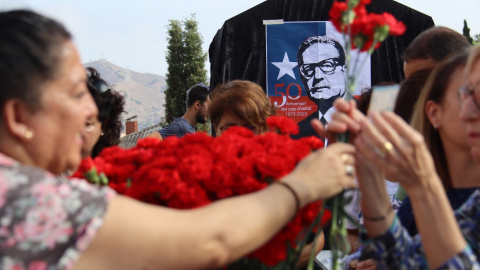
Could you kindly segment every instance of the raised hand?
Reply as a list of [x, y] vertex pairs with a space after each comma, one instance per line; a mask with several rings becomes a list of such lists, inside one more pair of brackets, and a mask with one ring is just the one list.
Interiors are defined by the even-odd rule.
[[361, 122], [361, 132], [355, 141], [355, 145], [360, 153], [366, 158], [384, 171], [388, 180], [400, 182], [406, 190], [424, 184], [432, 179], [435, 179], [436, 173], [432, 158], [429, 151], [424, 142], [423, 136], [412, 128], [399, 117], [391, 112], [386, 112], [382, 113], [373, 113], [370, 117], [371, 121], [366, 119]]
[[[301, 197], [306, 199], [307, 202], [331, 197], [340, 192], [345, 188], [352, 188], [356, 186], [354, 179], [354, 170], [355, 162], [354, 153], [355, 149], [353, 145], [341, 143], [337, 143], [324, 149], [318, 150], [308, 156], [300, 162], [292, 173], [281, 180], [287, 182], [296, 188], [296, 191], [300, 193]], [[302, 201], [302, 205], [306, 203]]]

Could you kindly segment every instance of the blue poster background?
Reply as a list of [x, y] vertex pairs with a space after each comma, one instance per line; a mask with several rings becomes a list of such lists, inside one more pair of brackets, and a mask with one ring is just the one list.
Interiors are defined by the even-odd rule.
[[[327, 36], [336, 40], [344, 46], [343, 36], [334, 27], [330, 22], [287, 22], [279, 24], [266, 24], [266, 51], [267, 95], [277, 108], [277, 115], [287, 116], [297, 122], [299, 122], [317, 111], [317, 105], [309, 99], [305, 90], [304, 85], [300, 77], [300, 73], [297, 61], [297, 54], [301, 43], [309, 37], [314, 36]], [[361, 90], [366, 87], [370, 87], [370, 56], [365, 53], [359, 53], [355, 50], [351, 50], [351, 54], [352, 60], [351, 64], [354, 66], [356, 61], [368, 60], [362, 72], [358, 76], [359, 80], [356, 88], [353, 94], [359, 94]]]
[[292, 64], [297, 62], [297, 54], [300, 44], [306, 39], [311, 36], [319, 36], [326, 35], [326, 22], [293, 22], [266, 26], [267, 52], [267, 95], [277, 107], [277, 114], [289, 117], [298, 122], [315, 111], [315, 104], [311, 102], [303, 88], [303, 84], [301, 80], [298, 65], [292, 66], [293, 77], [287, 74], [285, 74], [279, 78], [280, 69], [272, 63], [284, 62], [286, 53], [288, 59]]

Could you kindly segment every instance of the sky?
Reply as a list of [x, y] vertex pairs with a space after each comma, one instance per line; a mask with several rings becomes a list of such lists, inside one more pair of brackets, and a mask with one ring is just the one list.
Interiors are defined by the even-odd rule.
[[[84, 63], [101, 59], [105, 59], [117, 65], [134, 71], [165, 75], [168, 69], [165, 59], [165, 53], [167, 49], [167, 27], [170, 19], [181, 20], [194, 14], [199, 24], [199, 29], [204, 41], [203, 45], [204, 51], [208, 53], [208, 48], [215, 35], [225, 21], [263, 2], [263, 0], [128, 0], [0, 0], [0, 10], [6, 10], [18, 8], [28, 8], [61, 21], [73, 33], [74, 40], [78, 47]], [[398, 2], [431, 16], [436, 24], [448, 27], [462, 33], [463, 20], [466, 19], [471, 30], [471, 35], [480, 34], [480, 0], [398, 0]], [[209, 71], [209, 62], [205, 66]]]

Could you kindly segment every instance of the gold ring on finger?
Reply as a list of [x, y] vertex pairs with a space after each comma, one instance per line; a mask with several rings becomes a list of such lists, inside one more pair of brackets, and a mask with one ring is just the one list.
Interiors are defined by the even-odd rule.
[[384, 146], [384, 155], [385, 155], [390, 152], [393, 148], [393, 146], [391, 142], [387, 141], [386, 141], [383, 146]]
[[393, 145], [388, 141], [386, 141], [383, 145], [383, 147], [381, 148], [376, 148], [374, 149], [377, 154], [382, 158], [385, 158], [387, 154], [388, 153], [393, 149]]

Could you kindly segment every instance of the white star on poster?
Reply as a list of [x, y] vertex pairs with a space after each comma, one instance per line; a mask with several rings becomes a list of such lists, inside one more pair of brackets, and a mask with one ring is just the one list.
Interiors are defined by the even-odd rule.
[[296, 79], [293, 71], [293, 68], [297, 66], [297, 63], [295, 62], [290, 62], [287, 52], [286, 51], [282, 62], [272, 62], [272, 64], [279, 68], [279, 72], [277, 80], [281, 78], [282, 76], [287, 75], [291, 76], [294, 79]]

